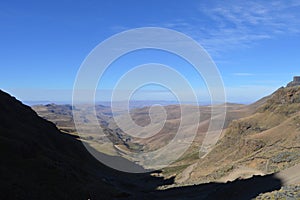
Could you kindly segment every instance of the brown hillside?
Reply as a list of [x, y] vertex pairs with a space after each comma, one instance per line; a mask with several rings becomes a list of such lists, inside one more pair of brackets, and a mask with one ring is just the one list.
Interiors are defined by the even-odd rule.
[[220, 180], [224, 181], [251, 176], [255, 174], [266, 174], [283, 170], [300, 162], [300, 86], [280, 88], [269, 97], [263, 100], [265, 103], [258, 107], [256, 111], [253, 115], [232, 122], [227, 129], [223, 137], [218, 143], [216, 147], [205, 158], [198, 161], [188, 179], [192, 182], [197, 181], [209, 181]]

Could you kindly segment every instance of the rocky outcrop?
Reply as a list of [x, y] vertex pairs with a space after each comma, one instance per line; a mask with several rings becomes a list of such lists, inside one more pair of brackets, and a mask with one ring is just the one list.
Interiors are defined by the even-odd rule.
[[300, 86], [300, 76], [294, 76], [294, 77], [293, 81], [287, 84], [287, 87]]

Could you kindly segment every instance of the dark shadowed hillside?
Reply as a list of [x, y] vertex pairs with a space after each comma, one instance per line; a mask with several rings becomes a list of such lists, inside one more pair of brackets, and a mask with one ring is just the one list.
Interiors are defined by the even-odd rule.
[[97, 193], [104, 197], [120, 194], [122, 193], [102, 180], [104, 174], [97, 174], [94, 170], [106, 170], [104, 166], [95, 165], [98, 169], [91, 164], [96, 163], [83, 148], [81, 143], [73, 138], [58, 131], [55, 125], [39, 117], [31, 108], [24, 105], [4, 92], [0, 91], [0, 134], [1, 174], [1, 186], [0, 199], [52, 199], [56, 198], [63, 199], [85, 199]]
[[[23, 104], [4, 92], [0, 91], [0, 153], [1, 157], [0, 174], [0, 199], [106, 199], [126, 197], [131, 197], [142, 190], [153, 190], [164, 182], [160, 178], [152, 177], [148, 174], [132, 175], [115, 171], [101, 164], [90, 155], [83, 146], [81, 142], [74, 137], [60, 132], [52, 123], [41, 118], [29, 107]], [[133, 164], [132, 167], [138, 167]]]

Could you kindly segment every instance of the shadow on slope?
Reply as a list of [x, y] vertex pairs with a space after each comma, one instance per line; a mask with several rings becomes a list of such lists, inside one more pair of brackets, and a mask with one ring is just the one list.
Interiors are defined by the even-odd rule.
[[174, 188], [156, 192], [157, 198], [168, 199], [194, 199], [217, 200], [221, 199], [234, 200], [246, 200], [254, 198], [261, 193], [269, 192], [280, 189], [282, 185], [282, 181], [273, 175], [268, 175], [264, 176], [256, 176], [249, 179], [243, 180], [237, 180], [232, 182], [224, 183], [210, 183], [198, 185], [182, 187]]

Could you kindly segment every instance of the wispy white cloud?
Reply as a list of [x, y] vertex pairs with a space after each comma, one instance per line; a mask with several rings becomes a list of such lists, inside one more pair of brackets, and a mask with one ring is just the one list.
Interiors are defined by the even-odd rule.
[[250, 47], [258, 41], [265, 39], [271, 39], [284, 34], [295, 34], [300, 33], [300, 1], [285, 0], [287, 1], [221, 1], [213, 3], [204, 2], [200, 5], [198, 10], [199, 18], [195, 17], [192, 19], [178, 19], [173, 22], [164, 23], [163, 26], [184, 32], [195, 38], [211, 53], [219, 53], [230, 49], [245, 48]]

